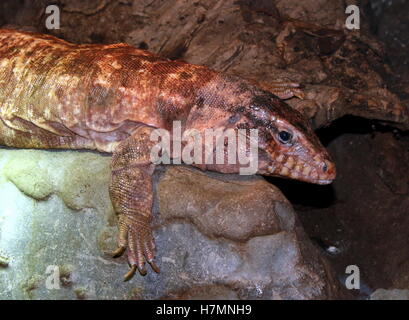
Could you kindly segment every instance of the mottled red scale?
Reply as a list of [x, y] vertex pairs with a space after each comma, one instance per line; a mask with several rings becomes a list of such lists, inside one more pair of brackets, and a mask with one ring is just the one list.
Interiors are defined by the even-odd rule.
[[[14, 106], [2, 107], [0, 117], [9, 121], [14, 117], [20, 117], [38, 126], [44, 131], [42, 135], [35, 137], [41, 147], [41, 141], [51, 133], [65, 135], [67, 130], [58, 131], [58, 126], [48, 123], [59, 123], [76, 134], [90, 141], [86, 144], [82, 143], [55, 147], [83, 147], [90, 148], [98, 140], [97, 148], [102, 151], [109, 151], [112, 140], [125, 137], [142, 123], [152, 126], [169, 128], [172, 121], [178, 119], [183, 120], [187, 115], [194, 102], [196, 91], [218, 74], [204, 67], [194, 66], [181, 62], [174, 62], [124, 44], [106, 45], [75, 45], [50, 36], [10, 30], [0, 30], [0, 61], [6, 65], [6, 69], [3, 73], [3, 78], [8, 78], [0, 88], [0, 97], [14, 95]], [[18, 92], [11, 85], [25, 80], [27, 85]], [[13, 130], [20, 130], [16, 122]], [[48, 139], [43, 146], [49, 147]]]

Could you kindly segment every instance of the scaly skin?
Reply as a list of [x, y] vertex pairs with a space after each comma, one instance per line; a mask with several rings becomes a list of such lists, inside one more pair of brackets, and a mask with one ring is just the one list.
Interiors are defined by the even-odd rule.
[[[154, 262], [155, 246], [150, 225], [152, 205], [152, 174], [156, 167], [150, 160], [150, 151], [154, 144], [150, 139], [150, 133], [156, 128], [171, 130], [173, 121], [181, 120], [182, 132], [194, 129], [202, 134], [206, 128], [221, 129], [258, 129], [258, 174], [286, 177], [319, 184], [329, 184], [335, 177], [335, 168], [328, 154], [315, 135], [307, 120], [281, 100], [302, 93], [296, 84], [276, 83], [262, 86], [270, 91], [263, 90], [253, 82], [220, 73], [205, 67], [164, 59], [151, 53], [133, 48], [125, 44], [103, 45], [74, 45], [51, 36], [3, 29], [0, 33], [0, 144], [10, 147], [52, 149], [56, 148], [96, 150], [113, 154], [111, 179], [109, 190], [114, 210], [118, 216], [119, 234], [119, 247], [114, 256], [118, 256], [126, 251], [131, 268], [124, 279], [129, 280], [138, 268], [142, 275], [146, 273], [145, 263], [149, 262], [155, 271], [160, 271]], [[194, 165], [202, 169], [228, 173], [238, 173], [240, 165]], [[282, 132], [290, 133], [290, 139], [283, 139]]]

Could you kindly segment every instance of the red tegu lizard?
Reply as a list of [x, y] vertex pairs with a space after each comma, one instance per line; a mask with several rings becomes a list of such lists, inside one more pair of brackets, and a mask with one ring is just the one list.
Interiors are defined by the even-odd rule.
[[[289, 98], [293, 93], [294, 85], [278, 84], [269, 91], [263, 90], [251, 81], [218, 72], [208, 68], [179, 61], [172, 61], [125, 44], [101, 45], [75, 45], [48, 35], [4, 29], [0, 31], [0, 145], [19, 148], [64, 149], [85, 149], [112, 153], [111, 176], [109, 191], [113, 207], [118, 217], [119, 235], [119, 247], [113, 255], [120, 256], [126, 251], [131, 268], [124, 279], [130, 279], [138, 269], [142, 275], [146, 273], [145, 265], [147, 261], [156, 272], [160, 271], [154, 262], [155, 244], [150, 225], [153, 196], [152, 191], [152, 176], [155, 166], [150, 159], [150, 150], [156, 142], [151, 142], [150, 133], [157, 128], [171, 130], [173, 121], [180, 120], [183, 131], [193, 129], [201, 131], [207, 128], [258, 129], [258, 167], [257, 174], [286, 177], [318, 184], [329, 184], [335, 177], [335, 166], [306, 119], [279, 98]], [[228, 173], [238, 173], [239, 165], [197, 165], [202, 169]]]

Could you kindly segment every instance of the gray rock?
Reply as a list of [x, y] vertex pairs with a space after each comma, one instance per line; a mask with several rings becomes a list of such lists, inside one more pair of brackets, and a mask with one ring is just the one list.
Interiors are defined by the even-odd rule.
[[409, 290], [399, 289], [377, 289], [376, 291], [371, 294], [370, 299], [373, 300], [409, 300]]
[[158, 249], [157, 260], [161, 270], [160, 274], [149, 272], [146, 277], [136, 276], [129, 282], [123, 282], [122, 277], [128, 268], [125, 258], [114, 259], [108, 254], [116, 248], [116, 220], [108, 195], [109, 163], [110, 157], [90, 152], [18, 150], [0, 149], [0, 299], [156, 299], [161, 298], [256, 299], [324, 299], [340, 297], [339, 288], [326, 261], [305, 236], [290, 204], [276, 188], [260, 177], [254, 177], [206, 173], [182, 166], [170, 166], [160, 169], [155, 176], [156, 185], [154, 232]]

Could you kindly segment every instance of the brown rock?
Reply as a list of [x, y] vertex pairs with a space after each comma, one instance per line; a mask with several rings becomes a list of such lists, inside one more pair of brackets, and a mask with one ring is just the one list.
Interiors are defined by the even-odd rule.
[[253, 237], [277, 233], [283, 230], [293, 230], [295, 216], [286, 216], [288, 211], [292, 211], [291, 206], [278, 189], [273, 186], [260, 177], [239, 177], [232, 175], [210, 173], [206, 174], [187, 167], [170, 167], [162, 178], [157, 188], [158, 192], [160, 216], [164, 221], [181, 220], [192, 222], [199, 228], [201, 232], [212, 238], [222, 237], [237, 241], [246, 241]]

